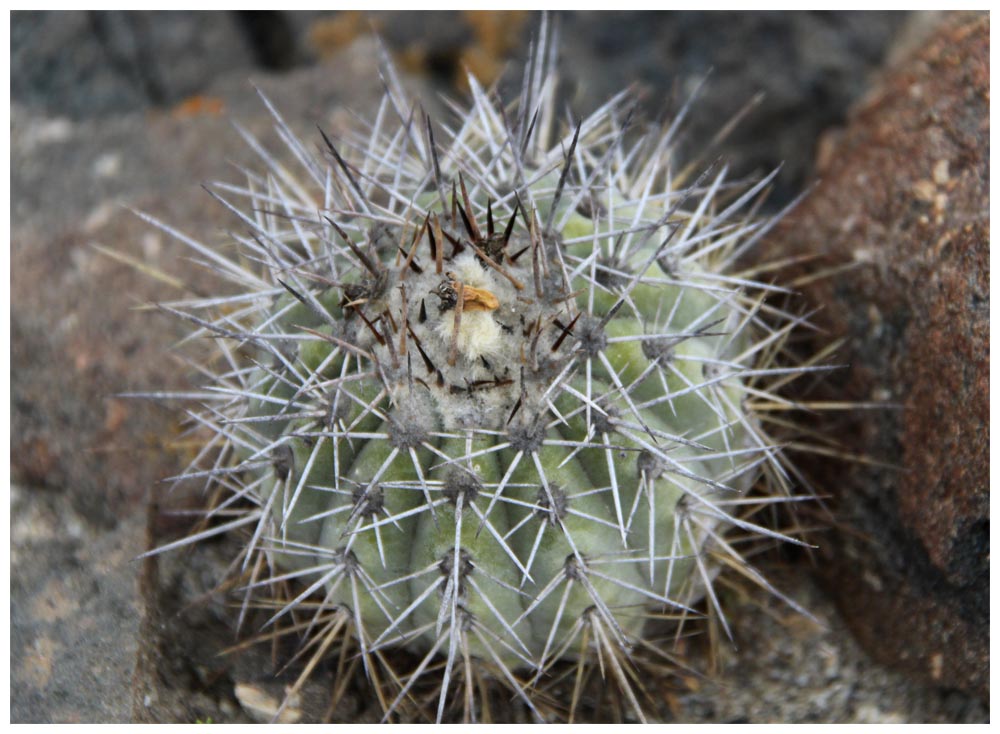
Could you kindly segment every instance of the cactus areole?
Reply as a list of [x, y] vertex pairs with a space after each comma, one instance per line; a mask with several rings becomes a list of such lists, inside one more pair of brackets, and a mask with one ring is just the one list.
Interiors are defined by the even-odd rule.
[[299, 609], [316, 620], [334, 609], [343, 616], [365, 661], [383, 649], [406, 648], [422, 662], [406, 676], [400, 698], [435, 660], [443, 660], [442, 708], [450, 677], [480, 660], [531, 704], [524, 675], [541, 677], [553, 662], [597, 655], [626, 660], [652, 615], [697, 615], [691, 606], [706, 597], [718, 608], [711, 586], [721, 558], [743, 563], [728, 539], [732, 531], [781, 537], [746, 519], [746, 494], [763, 473], [781, 474], [780, 456], [751, 403], [769, 398], [767, 379], [795, 373], [773, 365], [795, 319], [765, 305], [766, 285], [734, 272], [734, 262], [772, 225], [746, 213], [772, 177], [747, 186], [727, 183], [723, 167], [692, 173], [673, 165], [674, 128], [629, 132], [623, 94], [580, 122], [557, 119], [552, 61], [531, 64], [519, 102], [502, 107], [470, 77], [472, 105], [446, 123], [415, 114], [390, 68], [386, 70], [386, 96], [367, 130], [305, 144], [273, 113], [299, 171], [293, 172], [244, 132], [267, 165], [263, 174], [212, 190], [242, 221], [231, 252], [220, 251], [150, 219], [192, 247], [230, 284], [228, 294], [170, 305], [219, 346], [196, 419], [213, 437], [185, 476], [207, 478], [228, 490], [229, 498], [208, 514], [222, 518], [216, 529], [240, 529], [246, 540], [240, 559], [252, 595], [289, 580], [297, 591], [272, 606], [271, 624]]

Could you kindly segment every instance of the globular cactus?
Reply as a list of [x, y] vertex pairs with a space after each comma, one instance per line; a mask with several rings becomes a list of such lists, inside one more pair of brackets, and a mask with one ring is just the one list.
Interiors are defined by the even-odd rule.
[[[552, 44], [542, 38], [516, 104], [500, 106], [470, 77], [472, 104], [448, 124], [433, 122], [407, 100], [390, 67], [385, 69], [386, 95], [367, 131], [307, 147], [274, 112], [278, 130], [301, 172], [293, 173], [244, 132], [268, 168], [242, 185], [213, 188], [247, 229], [229, 255], [148, 218], [196, 250], [236, 291], [167, 306], [215, 339], [219, 352], [204, 370], [211, 380], [192, 416], [212, 436], [185, 475], [223, 487], [229, 497], [206, 513], [218, 522], [189, 541], [231, 530], [246, 534], [236, 572], [243, 575], [245, 606], [292, 581], [296, 590], [272, 604], [271, 626], [296, 614], [296, 633], [306, 632], [316, 659], [351, 642], [390, 716], [408, 706], [417, 689], [434, 680], [433, 718], [479, 718], [476, 681], [482, 675], [507, 686], [542, 720], [538, 695], [559, 663], [599, 664], [641, 718], [630, 655], [652, 644], [643, 637], [650, 617], [696, 618], [701, 600], [725, 623], [711, 583], [721, 566], [732, 565], [764, 584], [733, 544], [733, 534], [794, 540], [753, 522], [751, 509], [794, 499], [785, 462], [754, 405], [781, 403], [770, 387], [814, 368], [782, 365], [780, 355], [798, 320], [767, 304], [773, 288], [737, 271], [739, 260], [774, 222], [750, 216], [772, 176], [751, 185], [729, 184], [724, 167], [693, 178], [673, 162], [676, 126], [633, 135], [623, 93], [580, 122], [561, 121], [556, 108]], [[398, 648], [407, 651], [413, 669], [378, 673]], [[771, 494], [750, 494], [766, 475]]]

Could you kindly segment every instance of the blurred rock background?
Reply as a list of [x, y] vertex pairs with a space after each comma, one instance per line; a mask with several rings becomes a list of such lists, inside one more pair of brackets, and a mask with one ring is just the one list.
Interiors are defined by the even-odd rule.
[[[281, 695], [265, 653], [222, 658], [215, 653], [233, 642], [232, 616], [221, 598], [204, 599], [221, 567], [223, 543], [146, 562], [132, 560], [153, 541], [185, 532], [189, 518], [157, 511], [161, 501], [175, 509], [184, 499], [156, 495], [157, 481], [179, 470], [190, 449], [178, 431], [178, 406], [158, 406], [114, 396], [132, 390], [182, 388], [191, 373], [168, 349], [184, 333], [180, 323], [142, 308], [148, 302], [181, 297], [200, 286], [198, 267], [178, 256], [179, 248], [122, 207], [138, 208], [205, 239], [223, 236], [227, 219], [198, 183], [238, 176], [233, 166], [253, 159], [228, 122], [233, 118], [266, 139], [272, 124], [247, 80], [259, 85], [306, 140], [316, 127], [350, 124], [349, 110], [370, 111], [380, 92], [372, 33], [381, 35], [415, 92], [432, 101], [438, 92], [461, 96], [465, 68], [505, 90], [515, 85], [539, 16], [525, 12], [14, 12], [11, 14], [11, 469], [11, 719], [16, 722], [249, 720], [236, 693], [252, 687]], [[924, 13], [574, 13], [559, 13], [564, 94], [569, 109], [582, 114], [625, 85], [633, 84], [645, 117], [671, 116], [711, 70], [690, 116], [686, 141], [690, 155], [723, 156], [741, 176], [785, 165], [767, 207], [777, 210], [804, 189], [831, 148], [820, 133], [840, 128], [887, 65], [905, 60], [953, 17]], [[865, 615], [866, 604], [839, 596], [833, 583], [822, 593], [803, 558], [772, 562], [780, 587], [813, 611], [822, 625], [777, 622], [789, 612], [760, 599], [735, 599], [738, 651], [724, 651], [712, 680], [695, 679], [664, 692], [663, 718], [676, 721], [959, 722], [987, 720], [988, 652], [978, 648], [935, 676], [922, 651], [915, 666], [877, 643], [894, 624], [881, 615], [900, 613], [898, 602]], [[957, 567], [960, 584], [988, 584], [988, 545], [973, 547], [974, 559]], [[895, 503], [896, 480], [858, 477], [884, 508]], [[304, 718], [323, 714], [323, 671], [302, 705]], [[361, 720], [373, 713], [360, 697], [332, 717]], [[844, 608], [857, 637], [905, 673], [876, 662], [855, 640], [840, 614]], [[977, 500], [983, 456], [967, 459]], [[983, 264], [973, 257], [964, 268], [981, 284]], [[881, 462], [900, 462], [900, 448], [891, 441]], [[741, 123], [722, 141], [715, 136], [736, 115]], [[838, 308], [869, 308], [854, 295]], [[972, 607], [973, 628], [982, 629], [982, 608]], [[838, 551], [842, 535], [816, 541]], [[942, 66], [968, 63], [958, 50]], [[906, 87], [889, 85], [887, 95], [907, 94]], [[147, 278], [136, 266], [168, 274]], [[796, 248], [794, 233], [779, 247]]]

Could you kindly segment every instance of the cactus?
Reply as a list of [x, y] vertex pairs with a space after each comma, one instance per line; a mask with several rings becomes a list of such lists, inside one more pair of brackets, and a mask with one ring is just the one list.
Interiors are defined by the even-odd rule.
[[[507, 686], [541, 720], [538, 694], [557, 664], [599, 664], [640, 718], [632, 653], [651, 644], [643, 637], [650, 617], [704, 617], [702, 602], [726, 625], [712, 579], [725, 564], [766, 585], [732, 543], [733, 534], [801, 542], [754, 522], [752, 509], [795, 500], [785, 461], [754, 405], [780, 402], [771, 387], [817, 368], [780, 362], [785, 343], [800, 321], [767, 302], [777, 289], [736, 270], [738, 261], [776, 221], [754, 219], [753, 206], [775, 174], [748, 186], [728, 183], [724, 166], [694, 178], [674, 166], [675, 126], [631, 137], [624, 93], [575, 125], [558, 120], [552, 46], [545, 26], [518, 103], [502, 108], [470, 76], [471, 106], [446, 125], [414, 112], [390, 66], [385, 66], [386, 94], [366, 133], [333, 140], [322, 130], [316, 154], [271, 110], [299, 172], [294, 174], [244, 131], [268, 168], [242, 185], [211, 189], [247, 230], [231, 256], [143, 215], [197, 251], [229, 283], [230, 293], [162, 306], [216, 339], [217, 355], [203, 369], [210, 382], [192, 416], [211, 438], [183, 476], [223, 487], [229, 497], [205, 513], [215, 524], [168, 548], [231, 530], [244, 533], [235, 571], [243, 580], [244, 610], [274, 589], [294, 582], [294, 593], [272, 602], [268, 625], [276, 627], [296, 614], [296, 632], [308, 631], [314, 661], [350, 642], [379, 693], [387, 719], [408, 705], [417, 688], [433, 680], [437, 690], [432, 718], [478, 718], [475, 678], [483, 674]], [[414, 668], [385, 674], [391, 649], [405, 651]]]

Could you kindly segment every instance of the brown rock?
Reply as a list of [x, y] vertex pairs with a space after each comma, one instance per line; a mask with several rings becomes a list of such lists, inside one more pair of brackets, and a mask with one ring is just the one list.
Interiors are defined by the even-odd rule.
[[851, 116], [848, 127], [820, 145], [821, 182], [770, 243], [772, 256], [817, 252], [822, 267], [853, 266], [804, 286], [806, 299], [823, 309], [816, 319], [835, 338], [844, 338], [847, 368], [834, 375], [824, 388], [837, 399], [892, 402], [895, 408], [862, 411], [841, 422], [821, 416], [822, 432], [843, 439], [847, 449], [899, 469], [844, 462], [813, 465], [823, 492], [834, 493], [845, 528], [823, 543], [826, 559], [822, 573], [858, 636], [882, 659], [897, 663], [946, 687], [957, 687], [986, 698], [989, 684], [989, 415], [989, 17], [984, 14], [950, 14], [918, 50], [891, 70]]

